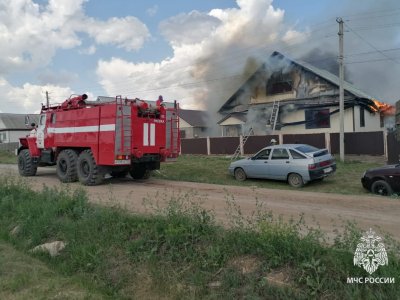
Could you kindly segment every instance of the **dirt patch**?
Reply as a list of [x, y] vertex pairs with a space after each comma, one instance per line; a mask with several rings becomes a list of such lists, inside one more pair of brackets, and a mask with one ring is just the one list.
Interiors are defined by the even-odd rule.
[[271, 285], [282, 287], [287, 287], [291, 286], [291, 279], [293, 275], [293, 270], [290, 270], [292, 269], [288, 267], [284, 267], [282, 268], [276, 269], [272, 271], [265, 277], [268, 283]]
[[[356, 222], [360, 228], [366, 231], [370, 228], [375, 229], [381, 237], [386, 232], [391, 234], [396, 240], [400, 241], [400, 204], [399, 200], [385, 197], [357, 195], [345, 195], [329, 193], [324, 193], [258, 188], [187, 182], [171, 181], [152, 178], [145, 180], [134, 181], [128, 178], [122, 180], [110, 179], [100, 186], [86, 187], [78, 183], [67, 185], [59, 182], [54, 168], [39, 168], [37, 176], [29, 178], [29, 184], [36, 190], [41, 190], [44, 184], [50, 187], [68, 186], [71, 190], [82, 189], [86, 191], [91, 202], [107, 206], [119, 206], [126, 210], [138, 213], [143, 213], [147, 211], [143, 204], [143, 199], [159, 199], [161, 208], [178, 193], [193, 195], [194, 190], [202, 199], [201, 206], [207, 210], [212, 210], [218, 222], [226, 224], [230, 216], [227, 216], [227, 198], [234, 198], [235, 203], [240, 207], [242, 216], [247, 217], [252, 215], [260, 208], [256, 206], [256, 199], [263, 204], [263, 211], [271, 211], [276, 216], [282, 216], [283, 220], [298, 219], [301, 214], [307, 225], [316, 225], [330, 238], [336, 236], [335, 230], [345, 221]], [[15, 176], [17, 172], [15, 165], [0, 165], [0, 173]]]
[[261, 260], [255, 256], [245, 255], [244, 256], [240, 256], [233, 259], [227, 263], [227, 267], [232, 267], [238, 270], [241, 274], [245, 275], [247, 274], [254, 273], [262, 264], [262, 260]]

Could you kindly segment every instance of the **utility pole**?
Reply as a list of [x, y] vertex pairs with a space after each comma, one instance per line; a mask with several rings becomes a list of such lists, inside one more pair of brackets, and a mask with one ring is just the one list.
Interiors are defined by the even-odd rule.
[[338, 31], [339, 39], [339, 55], [338, 59], [339, 63], [339, 99], [340, 131], [339, 139], [340, 149], [340, 159], [343, 163], [345, 159], [344, 146], [344, 87], [343, 89], [344, 81], [344, 56], [343, 51], [344, 53], [343, 40], [344, 32], [343, 27], [344, 21], [340, 18], [335, 19], [339, 25], [339, 33]]
[[47, 90], [46, 93], [46, 107], [49, 108], [49, 94]]

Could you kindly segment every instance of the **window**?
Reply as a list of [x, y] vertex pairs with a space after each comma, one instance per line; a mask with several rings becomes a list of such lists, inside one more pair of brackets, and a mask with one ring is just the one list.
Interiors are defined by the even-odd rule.
[[186, 138], [186, 131], [184, 130], [180, 130], [180, 138]]
[[51, 123], [54, 124], [56, 123], [56, 115], [57, 114], [53, 113], [51, 115]]
[[325, 128], [330, 128], [330, 114], [329, 109], [309, 109], [305, 111], [306, 129]]
[[363, 107], [360, 107], [360, 127], [365, 127], [365, 111]]
[[291, 149], [289, 149], [291, 155], [293, 159], [304, 159], [307, 158], [303, 155], [299, 153], [298, 152]]
[[284, 73], [276, 73], [271, 76], [267, 83], [266, 92], [267, 95], [279, 94], [282, 93], [291, 92], [293, 89], [293, 84], [291, 74], [287, 73], [283, 74]]
[[40, 122], [39, 123], [40, 125], [44, 125], [45, 123], [46, 116], [45, 115], [41, 115], [40, 118]]
[[380, 114], [380, 127], [383, 128], [384, 126], [384, 118], [383, 114]]
[[286, 149], [278, 148], [273, 150], [271, 159], [289, 159], [289, 155]]
[[271, 150], [269, 149], [265, 149], [261, 151], [254, 157], [254, 159], [261, 160], [265, 160], [269, 159], [269, 157]]
[[319, 150], [318, 148], [308, 145], [301, 145], [303, 146], [299, 146], [295, 147], [296, 150], [302, 152], [302, 153], [306, 153], [315, 152]]

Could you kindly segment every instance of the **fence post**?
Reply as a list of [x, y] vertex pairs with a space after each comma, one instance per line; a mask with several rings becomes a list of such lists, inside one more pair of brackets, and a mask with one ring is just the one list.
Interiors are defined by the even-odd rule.
[[280, 132], [278, 136], [279, 144], [283, 144], [283, 134], [281, 133]]
[[330, 134], [329, 132], [325, 132], [325, 148], [328, 149], [328, 150], [331, 154], [331, 145]]
[[206, 139], [207, 147], [207, 155], [209, 156], [211, 153], [210, 138], [208, 135]]
[[388, 141], [387, 134], [388, 134], [386, 128], [383, 132], [383, 136], [384, 152], [384, 156], [387, 162], [388, 158], [388, 144], [387, 146]]

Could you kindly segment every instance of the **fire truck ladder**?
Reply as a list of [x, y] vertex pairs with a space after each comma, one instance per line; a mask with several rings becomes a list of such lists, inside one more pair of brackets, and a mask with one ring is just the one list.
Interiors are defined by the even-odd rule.
[[271, 127], [272, 131], [272, 134], [275, 130], [277, 121], [279, 113], [279, 109], [280, 105], [279, 106], [279, 101], [274, 101], [272, 108], [272, 111], [270, 117], [269, 123]]
[[124, 104], [124, 100], [120, 97], [122, 96], [117, 96], [116, 99], [116, 144], [115, 142], [116, 147], [115, 152], [116, 154], [129, 155], [131, 154], [131, 140], [132, 136], [131, 129], [131, 106]]
[[[179, 140], [179, 117], [177, 113], [173, 111], [167, 110], [167, 117], [168, 115], [167, 122], [167, 148], [171, 150], [169, 151], [174, 154], [179, 154], [180, 152], [178, 140]], [[167, 158], [167, 161], [171, 161], [176, 160], [176, 158]]]
[[244, 135], [242, 141], [242, 147], [240, 143], [239, 144], [232, 157], [231, 156], [231, 160], [237, 159], [241, 154], [241, 148], [244, 146], [249, 137], [250, 136], [254, 134], [253, 128], [250, 128], [247, 134], [248, 135]]

